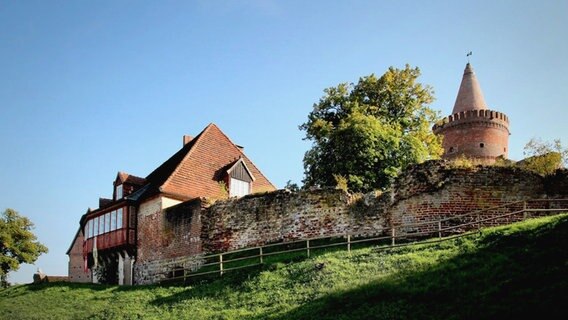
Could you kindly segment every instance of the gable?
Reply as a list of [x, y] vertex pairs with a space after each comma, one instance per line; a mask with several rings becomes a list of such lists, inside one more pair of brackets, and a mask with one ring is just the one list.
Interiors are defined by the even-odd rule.
[[199, 197], [226, 197], [226, 192], [222, 185], [227, 173], [226, 169], [228, 165], [238, 162], [240, 158], [245, 165], [251, 180], [254, 178], [253, 192], [275, 190], [276, 188], [272, 184], [236, 145], [214, 124], [210, 124], [204, 131], [190, 142], [191, 148], [172, 173], [160, 188], [162, 192], [178, 195], [183, 195], [190, 198]]
[[71, 242], [70, 246], [66, 252], [66, 255], [71, 255], [74, 248], [76, 249], [80, 244], [82, 250], [83, 234], [82, 228], [80, 225], [74, 237], [72, 242]]
[[246, 164], [242, 158], [238, 158], [240, 159], [230, 166], [230, 167], [227, 171], [227, 175], [231, 178], [236, 179], [247, 182], [251, 182], [255, 180], [254, 176], [252, 174], [246, 165]]

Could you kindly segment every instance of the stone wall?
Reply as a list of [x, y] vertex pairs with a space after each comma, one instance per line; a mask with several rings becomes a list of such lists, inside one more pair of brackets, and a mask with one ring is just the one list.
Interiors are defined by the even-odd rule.
[[[321, 236], [341, 235], [348, 233], [360, 235], [390, 235], [394, 226], [397, 236], [410, 236], [425, 232], [436, 232], [438, 223], [428, 223], [443, 218], [459, 216], [472, 211], [486, 209], [521, 200], [566, 197], [568, 192], [568, 173], [560, 170], [556, 175], [546, 178], [517, 168], [480, 166], [469, 168], [454, 168], [446, 161], [433, 161], [408, 168], [393, 184], [391, 190], [382, 194], [351, 195], [344, 191], [331, 189], [294, 192], [283, 190], [235, 199], [219, 201], [208, 207], [205, 199], [198, 199], [138, 217], [138, 235], [139, 243], [135, 277], [137, 283], [152, 283], [175, 275], [174, 267], [198, 268], [202, 255], [277, 242], [282, 242]], [[523, 202], [514, 205], [484, 212], [482, 218], [523, 209]], [[505, 219], [489, 222], [484, 225], [501, 224], [521, 219], [523, 215], [514, 215]], [[464, 223], [479, 217], [467, 217], [445, 222], [442, 227]], [[407, 226], [415, 223], [426, 223], [418, 226]]]
[[[201, 264], [194, 257], [198, 256], [202, 251], [200, 235], [201, 225], [200, 215], [203, 203], [200, 198], [150, 213], [145, 211], [138, 216], [138, 243], [137, 260], [135, 264], [134, 276], [136, 284], [154, 283], [166, 277], [171, 276], [171, 270], [178, 267], [189, 269], [194, 265]], [[149, 207], [157, 207], [151, 203]]]
[[[454, 168], [449, 163], [440, 161], [432, 161], [409, 168], [394, 184], [391, 193], [392, 201], [387, 210], [394, 225], [404, 225], [422, 223], [457, 216], [477, 210], [484, 210], [517, 201], [548, 197], [545, 188], [544, 178], [536, 174], [512, 167], [480, 166], [469, 168]], [[519, 203], [507, 207], [484, 211], [481, 218], [485, 218], [515, 211], [522, 210], [523, 204]], [[437, 224], [432, 223], [414, 227], [400, 229], [404, 233], [415, 233], [435, 231], [439, 228]], [[485, 225], [495, 225], [522, 219], [521, 214], [498, 221], [487, 221]], [[470, 216], [465, 218], [447, 221], [445, 226], [463, 224], [479, 217]]]
[[287, 241], [323, 236], [351, 233], [358, 233], [373, 234], [382, 229], [386, 222], [385, 217], [376, 210], [352, 210], [358, 199], [341, 190], [328, 189], [293, 193], [286, 190], [282, 190], [262, 195], [247, 196], [240, 199], [221, 201], [217, 202], [202, 213], [202, 225], [201, 238], [203, 242], [203, 250], [208, 253], [224, 251], [276, 242]]

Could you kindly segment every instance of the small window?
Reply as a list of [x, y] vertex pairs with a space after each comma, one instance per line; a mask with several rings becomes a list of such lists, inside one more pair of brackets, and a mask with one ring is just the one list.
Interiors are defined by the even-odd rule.
[[116, 230], [117, 227], [116, 222], [117, 211], [112, 211], [111, 216], [110, 223], [111, 221], [110, 230], [112, 231]]
[[123, 185], [121, 184], [119, 185], [117, 185], [116, 188], [115, 192], [116, 196], [115, 200], [118, 200], [123, 198]]
[[449, 153], [453, 153], [454, 151], [454, 147], [450, 147], [449, 149]]
[[85, 239], [91, 238], [90, 237], [90, 225], [91, 221], [89, 220], [85, 226], [84, 231], [84, 235]]
[[104, 231], [105, 233], [111, 231], [110, 227], [111, 225], [110, 217], [110, 213], [106, 213], [108, 214], [105, 214], [105, 227]]
[[122, 229], [123, 227], [123, 209], [121, 208], [119, 208], [117, 214], [117, 229]]
[[231, 178], [230, 185], [229, 196], [232, 197], [241, 197], [246, 195], [250, 193], [250, 183], [248, 182], [233, 178]]
[[95, 236], [99, 235], [99, 217], [95, 217], [93, 221], [94, 221], [94, 231], [93, 236]]
[[484, 148], [484, 143], [480, 143], [480, 148]]
[[104, 233], [105, 232], [104, 229], [104, 215], [103, 215], [99, 217], [99, 235]]
[[507, 151], [505, 146], [504, 148], [504, 152], [506, 152]]

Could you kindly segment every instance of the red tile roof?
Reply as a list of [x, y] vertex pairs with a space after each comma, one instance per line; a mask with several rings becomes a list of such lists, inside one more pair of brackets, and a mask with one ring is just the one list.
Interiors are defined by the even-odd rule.
[[146, 182], [147, 181], [143, 178], [139, 177], [123, 172], [118, 172], [117, 177], [117, 181], [121, 182], [122, 183], [126, 183], [139, 186], [143, 186]]
[[204, 130], [146, 177], [146, 181], [151, 185], [145, 193], [144, 198], [159, 192], [170, 194], [189, 199], [199, 197], [227, 197], [226, 192], [221, 184], [225, 177], [227, 166], [242, 158], [250, 172], [255, 178], [252, 188], [252, 192], [258, 192], [275, 190], [275, 187], [234, 143], [214, 124], [209, 124]]

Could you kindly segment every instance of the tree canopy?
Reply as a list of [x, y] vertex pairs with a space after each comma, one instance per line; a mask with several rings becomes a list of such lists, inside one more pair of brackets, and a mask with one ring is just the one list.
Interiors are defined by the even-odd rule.
[[3, 287], [7, 285], [7, 275], [10, 271], [14, 271], [18, 270], [21, 263], [34, 263], [40, 255], [48, 252], [48, 248], [38, 242], [36, 237], [32, 231], [34, 225], [28, 218], [21, 216], [14, 209], [6, 209], [0, 217], [0, 278]]
[[421, 70], [406, 65], [404, 69], [390, 68], [379, 79], [373, 74], [360, 78], [357, 84], [342, 83], [324, 90], [324, 96], [314, 105], [306, 123], [300, 125], [300, 129], [306, 132], [305, 139], [313, 141], [311, 149], [307, 151], [304, 157], [305, 177], [303, 181], [306, 187], [315, 186], [336, 186], [338, 181], [347, 181], [348, 188], [353, 191], [369, 191], [375, 189], [384, 189], [401, 170], [408, 165], [439, 157], [443, 151], [440, 138], [432, 133], [431, 127], [438, 119], [438, 113], [428, 107], [434, 100], [432, 87], [417, 82]]
[[560, 139], [556, 139], [552, 142], [547, 142], [537, 138], [533, 138], [524, 146], [524, 154], [527, 158], [519, 162], [518, 165], [522, 167], [536, 172], [542, 175], [548, 175], [554, 173], [556, 170], [565, 166], [568, 159], [568, 150], [562, 146]]

